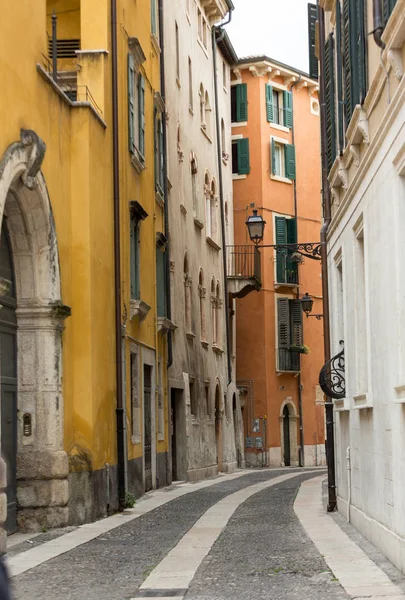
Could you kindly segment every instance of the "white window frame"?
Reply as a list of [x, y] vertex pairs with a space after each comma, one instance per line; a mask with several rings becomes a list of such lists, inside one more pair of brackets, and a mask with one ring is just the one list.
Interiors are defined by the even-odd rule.
[[282, 153], [282, 157], [283, 175], [274, 175], [272, 171], [272, 144], [273, 140], [278, 146], [285, 146], [289, 144], [289, 140], [282, 138], [271, 136], [270, 139], [270, 146], [269, 150], [270, 160], [270, 176], [272, 180], [279, 181], [285, 183], [293, 184], [293, 180], [290, 179], [285, 176], [286, 171], [285, 170], [285, 149]]

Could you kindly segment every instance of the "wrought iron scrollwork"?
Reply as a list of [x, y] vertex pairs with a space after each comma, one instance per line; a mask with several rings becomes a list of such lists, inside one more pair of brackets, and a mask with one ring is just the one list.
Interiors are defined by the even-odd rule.
[[284, 253], [295, 254], [297, 253], [305, 257], [316, 260], [321, 260], [321, 252], [322, 244], [318, 242], [316, 243], [307, 243], [285, 244], [278, 244], [274, 246], [277, 253]]
[[[344, 346], [343, 349], [336, 355], [328, 361], [325, 364], [321, 370], [319, 378], [319, 383], [322, 390], [329, 398], [338, 399], [344, 399], [346, 394], [345, 379], [345, 367]], [[343, 346], [344, 342], [340, 340], [340, 344]]]

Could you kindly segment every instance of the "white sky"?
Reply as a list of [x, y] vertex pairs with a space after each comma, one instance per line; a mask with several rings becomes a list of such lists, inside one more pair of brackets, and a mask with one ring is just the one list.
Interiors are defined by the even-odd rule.
[[265, 54], [274, 59], [287, 64], [308, 73], [309, 68], [308, 59], [308, 31], [307, 6], [309, 1], [316, 5], [316, 0], [233, 0], [235, 7], [231, 23], [226, 28], [238, 56], [256, 55]]

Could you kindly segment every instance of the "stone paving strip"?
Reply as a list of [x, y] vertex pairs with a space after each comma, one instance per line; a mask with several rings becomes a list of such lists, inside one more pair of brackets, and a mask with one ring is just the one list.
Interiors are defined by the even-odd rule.
[[[6, 559], [8, 569], [11, 577], [19, 575], [49, 560], [67, 552], [100, 536], [116, 528], [126, 524], [153, 510], [162, 506], [173, 500], [190, 493], [251, 474], [253, 471], [246, 470], [236, 472], [230, 475], [222, 475], [216, 478], [199, 482], [194, 484], [186, 483], [174, 485], [169, 489], [162, 489], [154, 491], [141, 498], [133, 509], [128, 509], [123, 512], [93, 523], [83, 525], [71, 532], [38, 546]], [[271, 470], [263, 469], [263, 472]], [[35, 537], [34, 533], [31, 537]]]
[[330, 516], [326, 513], [322, 504], [322, 476], [310, 479], [302, 484], [294, 505], [295, 512], [305, 530], [348, 595], [352, 598], [358, 600], [405, 600], [405, 594], [389, 578], [341, 529]]
[[[159, 598], [170, 598], [178, 600], [184, 597], [199, 567], [239, 506], [252, 496], [268, 488], [301, 475], [303, 471], [287, 474], [255, 484], [231, 494], [208, 509], [180, 541], [157, 566], [145, 580], [139, 589], [136, 598], [148, 598], [152, 600]], [[318, 472], [309, 470], [304, 472], [307, 475]]]

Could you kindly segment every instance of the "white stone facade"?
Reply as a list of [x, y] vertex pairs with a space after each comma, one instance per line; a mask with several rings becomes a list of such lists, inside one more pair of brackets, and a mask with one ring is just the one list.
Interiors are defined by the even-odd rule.
[[[198, 1], [166, 3], [164, 16], [167, 126], [168, 130], [169, 234], [171, 273], [173, 337], [173, 364], [169, 371], [172, 408], [172, 432], [175, 426], [173, 478], [195, 480], [216, 474], [217, 470], [232, 471], [243, 458], [243, 441], [241, 412], [233, 363], [232, 380], [228, 381], [226, 330], [225, 316], [228, 305], [225, 290], [223, 260], [222, 217], [217, 150], [217, 142], [211, 26], [223, 16], [224, 3], [217, 3], [218, 14], [210, 17]], [[220, 125], [225, 148], [221, 142], [224, 214], [227, 243], [233, 243], [232, 171], [230, 152], [231, 127], [230, 122], [230, 68], [224, 57], [216, 50]]]
[[[400, 569], [405, 572], [405, 438], [405, 283], [403, 263], [405, 252], [405, 81], [402, 67], [399, 73], [391, 67], [390, 53], [393, 47], [403, 49], [404, 38], [405, 7], [403, 2], [398, 2], [384, 32], [385, 49], [381, 59], [388, 74], [389, 83], [379, 60], [380, 51], [369, 35], [369, 90], [363, 106], [357, 106], [347, 132], [347, 143], [342, 156], [337, 158], [329, 176], [332, 194], [332, 221], [329, 229], [328, 258], [332, 343], [332, 356], [341, 350], [340, 341], [344, 339], [346, 398], [335, 402], [335, 449], [338, 509]], [[372, 16], [372, 2], [367, 5]]]

